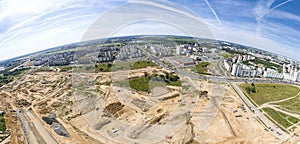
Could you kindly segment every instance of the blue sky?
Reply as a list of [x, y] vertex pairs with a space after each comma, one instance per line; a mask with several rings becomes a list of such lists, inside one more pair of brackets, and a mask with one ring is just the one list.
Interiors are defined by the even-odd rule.
[[[90, 27], [98, 21], [102, 20], [103, 23], [110, 21], [109, 16], [115, 16], [111, 18], [111, 25], [119, 26], [115, 23], [121, 22], [128, 17], [133, 17], [146, 18], [140, 21], [135, 21], [116, 30], [110, 36], [119, 36], [141, 34], [164, 34], [191, 35], [185, 29], [189, 21], [199, 22], [199, 27], [194, 26], [193, 29], [200, 33], [193, 36], [219, 39], [238, 43], [254, 47], [273, 52], [299, 60], [300, 46], [300, 0], [239, 0], [173, 0], [169, 2], [148, 0], [132, 1], [134, 0], [68, 0], [64, 1], [60, 0], [20, 0], [16, 1], [8, 0], [0, 0], [0, 60], [2, 60], [37, 51], [61, 45], [85, 40], [85, 36]], [[206, 36], [206, 31], [200, 31], [203, 23], [211, 34]], [[168, 13], [175, 15], [166, 19], [159, 15]], [[109, 29], [107, 25], [102, 27], [101, 22], [98, 28]], [[147, 9], [151, 11], [148, 13], [139, 12]], [[160, 19], [158, 20], [152, 19], [157, 15]], [[129, 5], [132, 3], [138, 3], [134, 5]], [[100, 19], [106, 16], [106, 19]], [[183, 15], [188, 18], [182, 18]]]

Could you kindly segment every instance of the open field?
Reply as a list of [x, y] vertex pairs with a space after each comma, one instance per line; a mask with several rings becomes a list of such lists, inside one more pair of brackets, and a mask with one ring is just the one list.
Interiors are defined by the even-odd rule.
[[112, 64], [108, 63], [109, 64], [96, 64], [95, 67], [95, 72], [110, 72], [111, 70]]
[[147, 60], [140, 60], [142, 61], [138, 61], [134, 62], [131, 69], [133, 70], [138, 69], [145, 68], [149, 66], [157, 66], [154, 62]]
[[208, 62], [202, 62], [196, 65], [196, 72], [200, 74], [210, 75], [212, 74], [208, 72], [210, 63]]
[[281, 100], [297, 95], [299, 92], [299, 88], [295, 86], [283, 84], [255, 84], [256, 93], [249, 93], [251, 94], [246, 93], [246, 88], [251, 86], [251, 84], [241, 84], [239, 85], [243, 90], [257, 105], [261, 105], [265, 103], [274, 101]]
[[57, 68], [60, 68], [60, 72], [67, 72], [72, 70], [74, 68], [71, 66], [60, 66]]
[[138, 91], [140, 91], [149, 92], [150, 90], [149, 84], [150, 78], [151, 77], [139, 77], [141, 78], [136, 78], [129, 80], [129, 83], [130, 87]]
[[[156, 64], [151, 61], [147, 60], [140, 60], [136, 61], [131, 61], [112, 63], [102, 63], [93, 65], [77, 66], [75, 70], [75, 72], [94, 72], [98, 73], [99, 72], [107, 72], [125, 70], [132, 70], [141, 69], [143, 68], [157, 66]], [[61, 71], [67, 71], [70, 70], [66, 67], [67, 68], [62, 67]]]
[[298, 122], [300, 117], [299, 112], [299, 102], [300, 104], [299, 95], [299, 87], [293, 86], [294, 85], [280, 84], [240, 84], [240, 86], [248, 97], [257, 104], [259, 109], [265, 112], [270, 119], [275, 122], [283, 129], [287, 131], [293, 132], [295, 128], [298, 128], [299, 126]]
[[[174, 86], [181, 86], [181, 82], [179, 77], [170, 73], [165, 74], [167, 75], [160, 75], [144, 76], [136, 78], [130, 79], [129, 82], [129, 86], [134, 89], [138, 91], [149, 92], [151, 91], [149, 90], [156, 86], [160, 86], [163, 84]], [[152, 81], [152, 85], [150, 87], [150, 81]]]
[[275, 104], [280, 106], [284, 108], [289, 110], [290, 111], [294, 113], [300, 114], [300, 96], [297, 96], [293, 98], [282, 102], [276, 103]]
[[268, 115], [269, 116], [275, 121], [279, 124], [285, 128], [288, 128], [292, 126], [293, 124], [298, 123], [299, 119], [292, 116], [290, 116], [281, 112], [273, 110], [274, 109], [268, 108], [263, 108], [263, 112], [264, 110]]

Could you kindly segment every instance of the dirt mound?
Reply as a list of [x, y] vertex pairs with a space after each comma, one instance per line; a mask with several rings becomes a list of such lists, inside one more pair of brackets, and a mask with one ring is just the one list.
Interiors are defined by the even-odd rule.
[[39, 111], [40, 114], [49, 114], [52, 110], [52, 108], [51, 108], [47, 106], [48, 107], [44, 107], [41, 109]]
[[162, 119], [163, 119], [169, 115], [165, 113], [164, 113], [160, 115], [156, 117], [155, 117], [151, 120], [150, 124], [153, 124], [160, 123]]
[[119, 102], [114, 102], [116, 103], [112, 103], [105, 107], [105, 111], [106, 109], [110, 114], [115, 115], [115, 114], [123, 109], [124, 105]]
[[31, 103], [24, 99], [19, 99], [21, 100], [17, 100], [17, 105], [21, 107], [24, 107], [22, 106], [27, 107], [31, 105]]

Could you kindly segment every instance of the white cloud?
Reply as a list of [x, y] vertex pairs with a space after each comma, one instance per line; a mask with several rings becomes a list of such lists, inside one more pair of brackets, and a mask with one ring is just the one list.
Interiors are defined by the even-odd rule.
[[294, 58], [300, 60], [298, 55], [299, 54], [294, 51], [299, 51], [296, 46], [299, 42], [295, 41], [297, 40], [296, 36], [300, 36], [300, 35], [299, 31], [297, 31], [289, 27], [282, 25], [275, 24], [269, 25], [266, 27], [264, 27], [265, 31], [262, 31], [260, 35], [257, 35], [255, 29], [256, 29], [256, 25], [250, 25], [247, 23], [240, 23], [237, 26], [235, 22], [225, 21], [227, 22], [223, 21], [223, 31], [213, 30], [214, 36], [215, 34], [216, 39], [218, 39], [239, 43], [245, 45], [250, 46], [268, 51], [277, 53], [277, 54], [289, 56]]
[[265, 18], [268, 17], [271, 12], [288, 3], [294, 1], [292, 0], [286, 0], [280, 3], [275, 5], [276, 6], [272, 6], [275, 2], [277, 0], [258, 0], [256, 7], [254, 7], [253, 12], [258, 25], [257, 26], [257, 34], [260, 34], [261, 26], [263, 26], [267, 23], [266, 22]]
[[[90, 17], [77, 18], [66, 22], [57, 24], [57, 27], [53, 26], [45, 27], [38, 27], [34, 30], [30, 27], [25, 28], [16, 31], [10, 32], [10, 38], [5, 38], [1, 36], [0, 39], [2, 42], [0, 57], [1, 59], [5, 59], [25, 54], [30, 53], [48, 48], [76, 42], [80, 41], [82, 36], [86, 30], [86, 29], [91, 23], [96, 16], [91, 15]], [[72, 27], [69, 26], [72, 25]], [[19, 34], [22, 33], [22, 35]]]
[[[99, 16], [117, 6], [131, 0], [89, 0], [88, 2], [83, 0], [67, 0], [62, 2], [61, 0], [20, 0], [17, 2], [9, 0], [1, 0], [0, 4], [0, 60], [1, 60], [56, 46], [80, 41], [88, 28]], [[167, 12], [172, 12], [176, 14], [168, 19], [173, 19], [179, 16], [184, 16], [187, 18], [182, 20], [182, 24], [190, 22], [185, 20], [192, 19], [205, 24], [213, 33], [215, 38], [239, 43], [287, 55], [299, 59], [296, 54], [300, 52], [297, 46], [299, 45], [300, 31], [277, 21], [271, 21], [266, 18], [288, 20], [296, 22], [300, 22], [300, 16], [284, 11], [280, 11], [278, 8], [292, 1], [284, 1], [275, 6], [275, 0], [260, 0], [256, 3], [251, 1], [243, 1], [229, 0], [223, 1], [215, 0], [209, 1], [210, 7], [206, 5], [204, 1], [196, 3], [202, 7], [193, 10], [186, 10], [181, 6], [163, 1], [136, 1], [137, 3], [149, 5], [156, 8], [154, 12], [164, 14]], [[185, 34], [185, 31], [177, 27], [181, 25], [174, 22], [174, 26], [167, 23], [153, 23], [146, 22], [134, 23], [119, 30], [115, 35], [156, 34]], [[130, 13], [130, 10], [119, 12], [120, 19], [125, 19], [126, 15]], [[154, 13], [148, 17], [156, 17]], [[222, 22], [222, 27], [217, 26]], [[187, 4], [193, 3], [188, 0]], [[259, 30], [259, 35], [255, 32]], [[103, 29], [109, 28], [109, 25]], [[201, 29], [195, 27], [195, 30]], [[200, 34], [195, 36], [201, 36], [201, 31]]]
[[120, 36], [133, 35], [137, 35], [141, 34], [142, 31], [144, 35], [183, 35], [188, 36], [188, 33], [185, 32], [178, 28], [168, 24], [160, 22], [150, 21], [144, 21], [142, 22], [134, 23], [123, 28], [118, 31], [111, 36]]
[[300, 22], [300, 16], [298, 16], [294, 14], [287, 12], [279, 10], [274, 10], [273, 12], [269, 14], [270, 19], [271, 18], [275, 18], [279, 19], [288, 20], [299, 22]]
[[100, 0], [102, 1], [92, 0], [88, 2], [81, 0], [69, 0], [65, 1], [57, 0], [21, 0], [17, 2], [8, 0], [4, 0], [0, 2], [0, 26], [6, 27], [1, 29], [0, 42], [0, 60], [2, 60], [29, 53], [61, 45], [80, 41], [82, 36], [91, 23], [102, 14], [109, 9], [118, 5], [117, 3], [126, 1], [117, 1], [112, 2], [108, 0]]

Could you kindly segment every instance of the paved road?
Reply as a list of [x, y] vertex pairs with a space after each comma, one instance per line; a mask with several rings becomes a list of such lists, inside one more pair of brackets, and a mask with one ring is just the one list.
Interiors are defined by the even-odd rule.
[[241, 89], [237, 86], [235, 82], [230, 82], [231, 85], [239, 95], [249, 108], [250, 108], [257, 118], [258, 118], [271, 130], [273, 134], [277, 135], [280, 139], [284, 141], [288, 139], [290, 137], [287, 133], [283, 131], [279, 128], [271, 121], [255, 106], [244, 94]]
[[38, 132], [46, 143], [49, 144], [58, 144], [58, 143], [53, 137], [45, 128], [42, 123], [30, 110], [26, 110], [25, 113], [28, 117], [32, 123], [33, 123], [36, 128]]
[[28, 122], [23, 114], [20, 110], [16, 110], [16, 113], [20, 120], [22, 125], [22, 128], [24, 132], [25, 137], [27, 144], [39, 144], [38, 140], [35, 135]]
[[223, 59], [222, 59], [218, 61], [218, 67], [226, 77], [229, 77], [228, 73], [226, 71], [222, 65], [222, 62], [225, 60]]

